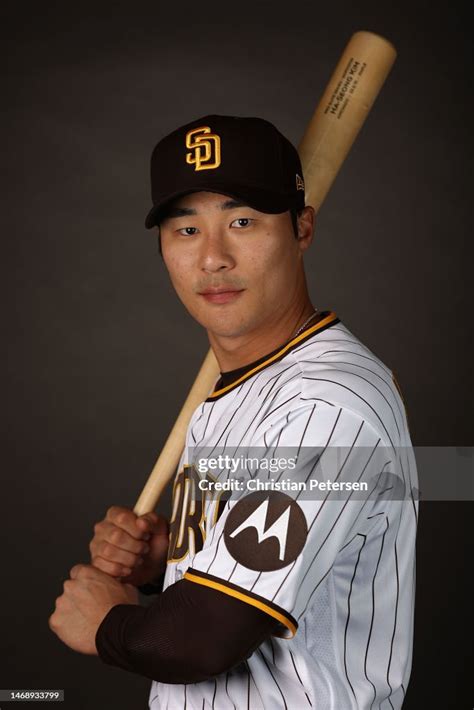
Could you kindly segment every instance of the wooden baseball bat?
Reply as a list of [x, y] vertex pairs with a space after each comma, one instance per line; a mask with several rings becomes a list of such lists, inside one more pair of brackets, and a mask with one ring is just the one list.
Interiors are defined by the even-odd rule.
[[[359, 31], [354, 34], [346, 46], [306, 130], [298, 149], [301, 160], [305, 185], [306, 203], [318, 211], [371, 108], [396, 58], [396, 51], [391, 43], [382, 37], [371, 32]], [[160, 455], [134, 508], [136, 515], [142, 515], [153, 510], [163, 490], [174, 474], [184, 447], [186, 431], [193, 412], [211, 392], [219, 376], [219, 367], [212, 350], [210, 349]]]

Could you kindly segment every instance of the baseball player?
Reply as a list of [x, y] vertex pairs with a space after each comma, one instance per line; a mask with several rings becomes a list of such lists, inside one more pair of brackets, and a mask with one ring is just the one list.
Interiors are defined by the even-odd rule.
[[[308, 294], [302, 257], [312, 242], [314, 211], [305, 205], [304, 182], [297, 150], [273, 125], [263, 119], [208, 115], [170, 133], [153, 150], [151, 169], [153, 205], [145, 226], [158, 228], [160, 251], [175, 290], [190, 314], [205, 328], [222, 373], [213, 390], [192, 415], [175, 481], [170, 522], [153, 513], [140, 517], [124, 507], [110, 508], [105, 519], [96, 525], [91, 547], [91, 564], [74, 566], [50, 621], [51, 628], [68, 645], [79, 652], [99, 655], [105, 662], [152, 679], [149, 708], [157, 709], [346, 710], [394, 710], [402, 706], [411, 669], [414, 601], [417, 474], [404, 405], [391, 370], [344, 325], [333, 311], [314, 308]], [[137, 588], [154, 595], [149, 605], [140, 605]], [[337, 264], [327, 266], [337, 276]]]

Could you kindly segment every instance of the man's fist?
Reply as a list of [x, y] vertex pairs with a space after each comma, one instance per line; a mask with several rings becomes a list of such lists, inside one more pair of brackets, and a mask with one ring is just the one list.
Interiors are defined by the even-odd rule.
[[49, 619], [49, 625], [52, 631], [67, 645], [74, 650], [86, 654], [97, 655], [95, 640], [97, 631], [102, 621], [110, 610], [117, 604], [138, 604], [138, 594], [136, 588], [127, 584], [122, 584], [108, 575], [89, 565], [77, 565], [70, 571], [70, 579], [66, 580], [63, 586], [63, 594], [57, 598], [55, 610]]
[[95, 525], [93, 538], [89, 546], [92, 565], [114, 577], [122, 577], [124, 582], [137, 586], [150, 582], [160, 576], [166, 567], [169, 525], [164, 517], [151, 513], [138, 517], [131, 509], [115, 506], [108, 509], [105, 519]]

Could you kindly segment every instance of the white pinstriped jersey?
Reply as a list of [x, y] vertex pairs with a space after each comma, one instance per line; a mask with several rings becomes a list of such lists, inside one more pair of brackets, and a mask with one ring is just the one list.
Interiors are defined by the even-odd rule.
[[[233, 596], [261, 609], [280, 621], [278, 633], [264, 642], [247, 660], [212, 680], [193, 684], [175, 685], [153, 682], [150, 695], [150, 709], [225, 710], [299, 710], [306, 707], [321, 710], [393, 710], [401, 708], [411, 670], [415, 573], [416, 498], [417, 475], [404, 406], [391, 371], [341, 323], [334, 313], [328, 314], [231, 384], [216, 391], [194, 412], [187, 433], [187, 447], [182, 457], [175, 484], [169, 561], [165, 581], [165, 588], [183, 577]], [[271, 475], [247, 471], [242, 491], [233, 490], [225, 502], [209, 494], [197, 494], [196, 452], [222, 449], [240, 454], [250, 448], [275, 452], [297, 449], [303, 463], [290, 473], [294, 480], [319, 480], [367, 483], [368, 493], [326, 491], [319, 494], [290, 493], [298, 511], [282, 506], [271, 517], [271, 498], [265, 493], [245, 514], [244, 499], [251, 500], [246, 484], [251, 478], [268, 479]], [[214, 480], [228, 478], [228, 473], [212, 471]], [[404, 494], [390, 495], [396, 481]], [[374, 487], [382, 477], [391, 484]], [[274, 563], [268, 564], [270, 544]]]

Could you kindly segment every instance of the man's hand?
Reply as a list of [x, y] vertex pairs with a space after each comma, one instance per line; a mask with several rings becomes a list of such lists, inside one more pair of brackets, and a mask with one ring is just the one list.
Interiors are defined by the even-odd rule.
[[95, 637], [100, 624], [112, 607], [118, 604], [138, 604], [138, 594], [136, 588], [128, 584], [123, 584], [97, 569], [88, 565], [77, 565], [70, 571], [70, 579], [64, 582], [64, 592], [56, 601], [56, 609], [49, 619], [49, 625], [52, 631], [67, 645], [73, 650], [86, 654], [97, 655]]
[[164, 517], [151, 513], [138, 517], [130, 509], [114, 506], [107, 511], [106, 518], [94, 526], [95, 534], [90, 544], [91, 560], [93, 566], [114, 577], [121, 577], [124, 582], [138, 586], [152, 581], [160, 576], [166, 567], [169, 525]]

